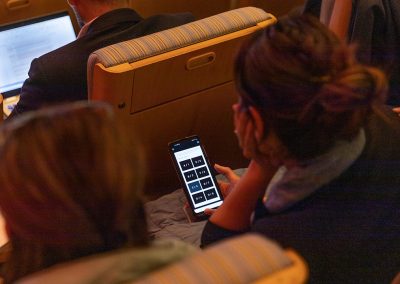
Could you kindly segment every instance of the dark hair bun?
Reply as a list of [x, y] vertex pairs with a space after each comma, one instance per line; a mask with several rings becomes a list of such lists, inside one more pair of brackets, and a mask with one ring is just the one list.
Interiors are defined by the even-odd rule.
[[357, 108], [363, 108], [368, 107], [375, 103], [384, 101], [386, 92], [386, 80], [384, 75], [378, 70], [358, 64], [349, 67], [333, 77], [331, 77], [331, 80], [327, 79], [327, 82], [323, 84], [317, 95], [319, 104], [328, 112], [337, 112], [335, 113], [346, 112], [352, 110], [356, 111]]
[[325, 26], [318, 19], [305, 15], [282, 18], [275, 24], [258, 33], [241, 48], [235, 64], [235, 74], [242, 104], [256, 106], [263, 115], [266, 136], [272, 128], [293, 156], [300, 159], [314, 157], [328, 150], [338, 140], [351, 140], [361, 129], [377, 104], [382, 104], [385, 99], [387, 84], [385, 76], [380, 70], [362, 65], [356, 59], [356, 51], [354, 46], [348, 46], [341, 41]]

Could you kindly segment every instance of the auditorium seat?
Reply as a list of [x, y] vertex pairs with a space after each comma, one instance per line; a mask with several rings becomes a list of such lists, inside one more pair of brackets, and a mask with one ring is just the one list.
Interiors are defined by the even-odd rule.
[[201, 283], [214, 284], [232, 283], [241, 284], [249, 283], [260, 284], [302, 284], [307, 282], [308, 276], [308, 267], [304, 260], [293, 250], [284, 250], [276, 243], [256, 234], [249, 234], [220, 242], [163, 269], [152, 273], [139, 280], [131, 284], [183, 284], [187, 283], [196, 284], [203, 284]]
[[267, 0], [269, 1], [261, 0], [231, 0], [232, 6], [236, 7], [251, 6], [255, 6], [270, 12], [278, 17], [282, 16], [288, 13], [297, 8], [301, 10], [306, 0], [287, 0], [283, 1], [279, 0]]
[[[145, 0], [135, 0], [130, 3], [131, 7], [137, 11], [141, 16], [146, 17], [162, 13], [169, 13], [190, 12], [194, 14], [197, 19], [203, 18], [218, 13], [228, 10], [233, 7], [234, 0], [227, 0], [209, 1], [205, 4], [204, 0], [193, 0], [189, 1], [185, 0], [171, 0], [167, 1], [163, 0], [155, 0], [151, 1]], [[79, 28], [78, 24], [75, 20], [72, 9], [68, 5], [66, 0], [0, 0], [0, 26], [6, 24], [17, 22], [63, 11], [69, 11], [73, 20], [77, 32]]]
[[[305, 284], [308, 278], [308, 267], [304, 260], [293, 250], [284, 250], [276, 243], [262, 236], [254, 234], [246, 234], [235, 238], [225, 240], [190, 255], [177, 262], [166, 266], [129, 283], [134, 284], [239, 284]], [[101, 271], [105, 282], [109, 283], [115, 274], [115, 266], [123, 265], [117, 255], [108, 255], [83, 259], [58, 265], [33, 275], [23, 283], [54, 283], [63, 284], [76, 283], [76, 279], [80, 279], [80, 283], [99, 283], [98, 273], [93, 280], [93, 271]], [[103, 272], [107, 267], [110, 271], [110, 276]], [[142, 248], [137, 248], [138, 254], [144, 253]], [[136, 263], [140, 270], [142, 263]], [[131, 264], [127, 267], [135, 267], [135, 263]], [[126, 275], [130, 275], [130, 271], [126, 271]]]
[[233, 8], [232, 3], [236, 0], [221, 0], [215, 1], [193, 0], [167, 0], [169, 1], [161, 0], [154, 0], [150, 1], [146, 0], [136, 0], [131, 3], [132, 8], [135, 9], [138, 13], [144, 17], [147, 17], [156, 14], [165, 13], [169, 13], [190, 12], [198, 19], [206, 17], [229, 10], [229, 9]]
[[233, 81], [233, 60], [239, 45], [254, 32], [276, 21], [275, 17], [258, 8], [247, 7], [229, 11], [178, 27], [143, 37], [105, 47], [92, 53], [88, 61], [88, 80], [89, 100], [104, 101], [111, 103], [120, 117], [135, 128], [143, 143], [148, 165], [148, 176], [145, 182], [145, 193], [152, 199], [180, 187], [173, 165], [168, 153], [167, 143], [194, 134], [199, 135], [211, 160], [235, 168], [247, 166], [247, 161], [243, 158], [233, 131], [232, 114], [231, 105], [237, 101], [237, 95]]

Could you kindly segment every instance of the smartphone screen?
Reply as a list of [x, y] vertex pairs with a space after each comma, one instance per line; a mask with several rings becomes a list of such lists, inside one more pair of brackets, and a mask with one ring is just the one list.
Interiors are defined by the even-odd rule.
[[172, 156], [182, 184], [191, 207], [195, 216], [199, 216], [203, 215], [206, 208], [216, 208], [222, 204], [223, 198], [205, 153], [198, 137], [196, 135], [173, 142], [169, 144], [170, 151]]

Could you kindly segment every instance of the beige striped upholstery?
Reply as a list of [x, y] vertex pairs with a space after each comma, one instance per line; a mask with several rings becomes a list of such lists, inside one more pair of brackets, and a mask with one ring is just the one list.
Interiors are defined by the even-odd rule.
[[[186, 283], [195, 284], [215, 284], [228, 283], [230, 284], [253, 283], [273, 274], [284, 270], [294, 265], [293, 261], [288, 256], [282, 248], [274, 242], [259, 235], [251, 234], [247, 234], [242, 236], [224, 241], [195, 254], [181, 261], [149, 275], [133, 283], [136, 284], [182, 284]], [[287, 275], [292, 281], [288, 283], [304, 283], [307, 276], [306, 268], [303, 261], [301, 270], [293, 278], [293, 274]], [[286, 283], [284, 277], [279, 278], [280, 282], [276, 283]]]
[[261, 9], [252, 7], [247, 7], [226, 12], [194, 22], [146, 36], [112, 45], [98, 50], [91, 54], [88, 61], [88, 72], [90, 73], [96, 63], [100, 63], [105, 67], [109, 67], [124, 63], [131, 63], [149, 57], [203, 41], [214, 38], [249, 27], [254, 26], [258, 23], [272, 18], [272, 16]]
[[244, 159], [233, 132], [231, 105], [237, 101], [237, 95], [233, 80], [233, 60], [239, 46], [255, 32], [266, 26], [276, 22], [275, 17], [257, 8], [249, 7], [233, 10], [175, 28], [107, 47], [94, 52], [90, 57], [88, 64], [88, 94], [89, 100], [105, 101], [112, 105], [124, 121], [136, 129], [143, 144], [149, 173], [144, 182], [144, 193], [152, 199], [174, 190], [180, 186], [166, 147], [169, 142], [195, 134], [200, 136], [209, 156], [212, 161], [223, 163], [235, 168], [245, 167], [249, 161]]

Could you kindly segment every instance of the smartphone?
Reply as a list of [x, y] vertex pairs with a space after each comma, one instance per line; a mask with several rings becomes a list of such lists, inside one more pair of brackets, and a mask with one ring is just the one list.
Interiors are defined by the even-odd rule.
[[205, 217], [204, 210], [207, 208], [215, 209], [221, 205], [223, 201], [223, 197], [220, 190], [205, 152], [198, 136], [192, 136], [169, 143], [169, 150], [179, 177], [183, 187], [194, 216], [200, 218]]

